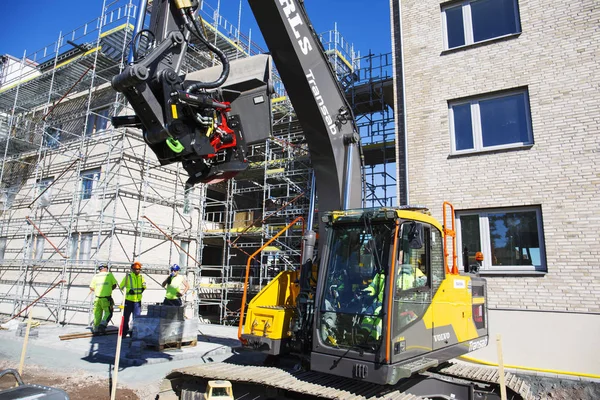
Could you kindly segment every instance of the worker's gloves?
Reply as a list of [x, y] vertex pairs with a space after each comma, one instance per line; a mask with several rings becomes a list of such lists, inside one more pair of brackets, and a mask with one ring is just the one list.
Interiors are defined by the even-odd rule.
[[362, 294], [366, 296], [372, 297], [375, 296], [375, 288], [371, 286], [368, 286], [362, 290]]
[[135, 294], [135, 291], [132, 289], [131, 288], [128, 292], [128, 294], [133, 295]]
[[339, 287], [336, 285], [331, 285], [330, 288], [330, 292], [333, 298], [336, 299], [340, 296], [339, 295], [337, 288]]
[[177, 297], [182, 297], [182, 293], [178, 292], [177, 293]]

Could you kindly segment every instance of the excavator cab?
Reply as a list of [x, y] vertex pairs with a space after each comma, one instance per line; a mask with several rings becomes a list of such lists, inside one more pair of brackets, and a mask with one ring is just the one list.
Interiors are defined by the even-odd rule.
[[445, 266], [444, 231], [441, 225], [421, 209], [387, 209], [383, 208], [332, 212], [325, 216], [328, 234], [320, 266], [315, 311], [314, 337], [311, 358], [311, 370], [360, 379], [379, 384], [395, 384], [398, 380], [480, 347], [487, 345], [485, 280], [470, 274], [459, 275]]
[[[401, 379], [488, 345], [486, 281], [475, 274], [459, 273], [455, 263], [450, 267], [446, 261], [451, 252], [455, 254], [454, 230], [445, 228], [423, 208], [405, 207], [398, 208], [358, 209], [325, 213], [322, 218], [326, 241], [320, 250], [321, 256], [316, 287], [303, 271], [283, 271], [249, 303], [246, 318], [240, 321], [240, 338], [244, 345], [272, 355], [291, 353], [310, 358], [310, 369], [378, 384], [395, 384]], [[310, 260], [302, 268], [312, 267]]]

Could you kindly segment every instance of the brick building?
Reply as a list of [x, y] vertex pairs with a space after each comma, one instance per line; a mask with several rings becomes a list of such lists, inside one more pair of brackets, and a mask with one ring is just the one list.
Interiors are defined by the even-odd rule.
[[[436, 206], [447, 200], [455, 204], [459, 248], [469, 253], [468, 261], [459, 253], [459, 264], [472, 263], [476, 251], [483, 252], [485, 259], [480, 271], [488, 280], [491, 344], [499, 332], [504, 337], [505, 363], [535, 368], [600, 374], [600, 365], [588, 350], [600, 347], [600, 237], [596, 223], [600, 221], [600, 111], [600, 5], [597, 1], [549, 2], [538, 0], [477, 0], [442, 2], [435, 0], [392, 0], [393, 43], [398, 81], [399, 116], [406, 115], [399, 127], [398, 151], [408, 168], [404, 186], [410, 203]], [[474, 355], [495, 360], [495, 345]], [[440, 206], [433, 214], [441, 218]]]

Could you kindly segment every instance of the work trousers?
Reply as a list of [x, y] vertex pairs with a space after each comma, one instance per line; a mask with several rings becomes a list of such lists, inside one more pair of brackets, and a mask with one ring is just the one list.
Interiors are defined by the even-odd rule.
[[109, 320], [112, 313], [111, 307], [112, 303], [110, 298], [103, 297], [105, 298], [96, 298], [94, 304], [94, 321], [93, 326], [95, 331], [101, 324], [106, 326]]
[[132, 314], [133, 314], [133, 320], [134, 320], [141, 315], [141, 302], [137, 302], [126, 300], [125, 299], [124, 314], [123, 336], [127, 335], [130, 330], [129, 325], [129, 321]]
[[165, 298], [163, 302], [163, 305], [172, 306], [177, 306], [181, 307], [182, 305], [182, 301], [180, 298], [174, 299], [169, 299]]

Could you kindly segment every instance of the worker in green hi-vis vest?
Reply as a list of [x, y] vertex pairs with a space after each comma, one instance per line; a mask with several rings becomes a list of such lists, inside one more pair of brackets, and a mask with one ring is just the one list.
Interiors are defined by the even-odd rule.
[[161, 285], [166, 288], [167, 291], [163, 303], [165, 305], [182, 306], [182, 298], [189, 289], [189, 285], [187, 281], [183, 276], [179, 275], [180, 268], [177, 264], [173, 264], [173, 265], [170, 269], [171, 272], [169, 276]]
[[131, 332], [129, 324], [131, 316], [133, 316], [133, 323], [141, 314], [141, 305], [142, 295], [146, 288], [146, 281], [141, 273], [142, 265], [140, 261], [134, 261], [131, 265], [131, 272], [124, 277], [120, 285], [120, 289], [125, 291], [125, 299], [123, 321], [123, 337], [126, 337]]
[[98, 268], [98, 272], [93, 278], [90, 284], [90, 291], [95, 293], [93, 331], [95, 333], [104, 333], [112, 312], [113, 303], [112, 298], [112, 292], [116, 287], [118, 283], [113, 274], [108, 271], [108, 266], [102, 263]]

